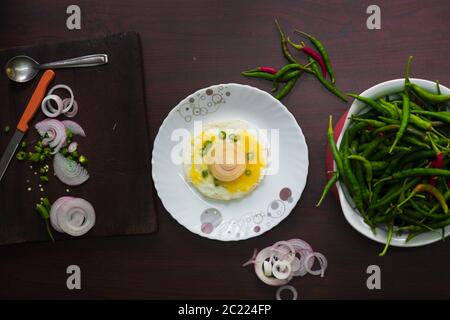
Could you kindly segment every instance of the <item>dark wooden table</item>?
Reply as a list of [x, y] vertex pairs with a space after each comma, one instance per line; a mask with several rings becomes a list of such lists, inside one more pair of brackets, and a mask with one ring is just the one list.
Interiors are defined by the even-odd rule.
[[[450, 247], [448, 243], [440, 242], [423, 248], [407, 249], [391, 248], [387, 257], [379, 258], [380, 245], [360, 235], [345, 221], [338, 203], [330, 196], [319, 210], [314, 205], [325, 182], [325, 158], [327, 114], [340, 115], [349, 107], [325, 91], [313, 78], [304, 77], [285, 103], [301, 125], [310, 149], [310, 163], [308, 183], [300, 202], [287, 219], [271, 231], [257, 238], [241, 242], [227, 243], [207, 240], [191, 233], [176, 223], [157, 200], [159, 232], [146, 236], [68, 240], [54, 244], [38, 243], [0, 247], [0, 298], [201, 298], [274, 299], [275, 289], [262, 284], [251, 270], [239, 267], [255, 249], [267, 246], [278, 240], [301, 236], [329, 258], [329, 268], [324, 278], [309, 276], [293, 281], [302, 299], [450, 298]], [[277, 16], [285, 29], [302, 28], [319, 37], [326, 43], [335, 66], [339, 86], [345, 91], [360, 92], [379, 82], [401, 77], [407, 56], [414, 55], [413, 76], [427, 79], [440, 79], [443, 84], [450, 85], [450, 26], [448, 1], [377, 1], [382, 13], [382, 30], [368, 30], [366, 26], [366, 9], [371, 1], [301, 1], [297, 0], [223, 1], [76, 1], [82, 12], [82, 30], [70, 32], [66, 27], [66, 8], [72, 1], [40, 1], [10, 0], [0, 3], [0, 47], [6, 47], [95, 36], [130, 30], [138, 31], [142, 37], [148, 111], [153, 138], [166, 115], [181, 99], [198, 89], [213, 84], [228, 82], [245, 83], [269, 90], [270, 85], [240, 77], [241, 70], [263, 64], [280, 65], [284, 62], [279, 49], [279, 39], [273, 24], [273, 18]], [[82, 271], [82, 290], [69, 291], [66, 287], [66, 266], [78, 264]], [[382, 290], [369, 291], [366, 286], [366, 268], [373, 264], [380, 265], [382, 273]]]

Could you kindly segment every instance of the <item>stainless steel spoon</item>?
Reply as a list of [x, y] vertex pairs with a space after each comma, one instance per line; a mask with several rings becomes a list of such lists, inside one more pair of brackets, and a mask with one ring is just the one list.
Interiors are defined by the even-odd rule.
[[96, 54], [48, 63], [40, 64], [29, 56], [23, 55], [16, 56], [8, 61], [5, 68], [6, 74], [10, 80], [22, 83], [32, 80], [40, 70], [47, 69], [65, 68], [86, 67], [102, 65], [108, 63], [108, 56], [105, 54]]

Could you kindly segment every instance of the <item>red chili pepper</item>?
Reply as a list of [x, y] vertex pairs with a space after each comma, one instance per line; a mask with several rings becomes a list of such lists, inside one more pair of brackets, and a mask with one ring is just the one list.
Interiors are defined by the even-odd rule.
[[[431, 163], [430, 167], [440, 169], [444, 168], [444, 156], [442, 152], [439, 152], [436, 156], [436, 157]], [[429, 178], [429, 184], [430, 184], [434, 186], [436, 184], [438, 176], [433, 176]], [[449, 183], [448, 180], [447, 183]]]
[[260, 68], [259, 66], [259, 71], [265, 72], [271, 74], [275, 74], [279, 71], [277, 69], [272, 67], [266, 66], [261, 66]]
[[292, 46], [298, 50], [303, 52], [312, 58], [320, 65], [323, 76], [326, 77], [327, 74], [326, 67], [325, 63], [321, 55], [317, 51], [310, 47], [306, 46], [304, 42], [299, 43], [301, 44], [296, 44], [291, 41], [289, 37], [288, 36], [288, 41]]

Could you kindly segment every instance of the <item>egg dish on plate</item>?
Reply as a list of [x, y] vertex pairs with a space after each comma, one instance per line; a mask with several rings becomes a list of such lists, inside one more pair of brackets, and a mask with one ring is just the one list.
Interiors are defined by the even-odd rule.
[[192, 138], [190, 161], [186, 161], [184, 165], [184, 172], [186, 180], [205, 196], [210, 198], [222, 200], [229, 200], [241, 198], [252, 192], [263, 181], [267, 165], [267, 142], [253, 129], [246, 122], [239, 120], [232, 120], [221, 122], [212, 122], [204, 125], [200, 133]]

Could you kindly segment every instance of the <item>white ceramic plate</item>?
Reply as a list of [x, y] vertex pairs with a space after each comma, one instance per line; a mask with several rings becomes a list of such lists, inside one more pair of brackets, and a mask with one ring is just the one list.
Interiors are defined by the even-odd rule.
[[[344, 186], [339, 183], [337, 185], [341, 206], [345, 217], [352, 227], [367, 237], [381, 243], [386, 243], [387, 239], [387, 229], [377, 228], [377, 233], [375, 236], [369, 227], [364, 222], [362, 218], [349, 202], [350, 196]], [[377, 99], [387, 95], [395, 93], [404, 90], [404, 79], [397, 79], [384, 82], [374, 86], [363, 92], [361, 95], [368, 98]], [[433, 243], [442, 239], [440, 230], [437, 232], [430, 232], [424, 233], [414, 238], [406, 244], [405, 241], [407, 235], [398, 236], [394, 234], [391, 243], [392, 246], [405, 247], [412, 247], [421, 246]], [[352, 104], [345, 122], [342, 131], [346, 130], [350, 122], [349, 117], [354, 114], [357, 114], [363, 111], [364, 105], [362, 102], [355, 100]], [[431, 81], [420, 79], [411, 79], [412, 82], [432, 92], [436, 92], [436, 84]], [[450, 90], [441, 85], [441, 92], [444, 94], [450, 94]], [[450, 235], [450, 226], [445, 227], [445, 236]], [[340, 146], [343, 134], [341, 134], [336, 145]]]
[[[308, 151], [304, 136], [293, 115], [278, 101], [269, 94], [254, 87], [236, 84], [224, 84], [213, 86], [197, 91], [180, 102], [169, 114], [162, 124], [155, 140], [152, 158], [152, 174], [157, 192], [166, 210], [181, 224], [192, 232], [207, 238], [224, 241], [241, 240], [257, 236], [273, 228], [289, 214], [299, 200], [306, 183], [308, 168]], [[210, 199], [204, 196], [185, 180], [183, 172], [183, 164], [175, 163], [171, 160], [172, 149], [180, 141], [172, 141], [171, 136], [175, 129], [185, 129], [194, 132], [194, 122], [200, 120], [205, 122], [239, 119], [247, 122], [256, 129], [268, 129], [267, 139], [269, 143], [269, 162], [274, 163], [277, 145], [271, 145], [271, 140], [277, 135], [271, 135], [271, 129], [279, 129], [279, 168], [278, 173], [266, 176], [262, 182], [252, 193], [241, 199], [228, 202]]]

